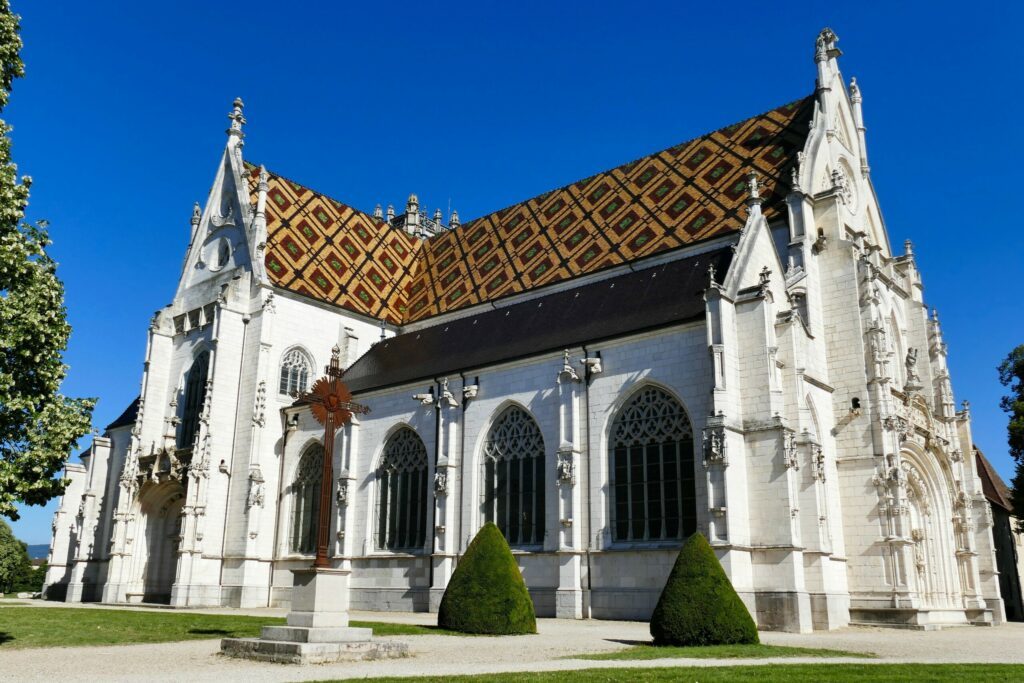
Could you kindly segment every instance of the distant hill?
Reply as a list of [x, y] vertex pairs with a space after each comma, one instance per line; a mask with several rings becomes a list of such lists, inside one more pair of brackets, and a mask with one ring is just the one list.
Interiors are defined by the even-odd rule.
[[27, 546], [30, 559], [47, 559], [49, 548], [49, 544], [39, 544], [31, 545], [31, 544]]

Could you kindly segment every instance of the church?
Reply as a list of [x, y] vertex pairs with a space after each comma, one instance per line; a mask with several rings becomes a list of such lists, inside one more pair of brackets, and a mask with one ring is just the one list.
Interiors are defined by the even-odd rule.
[[[413, 193], [403, 205], [360, 211], [245, 158], [243, 102], [236, 100], [209, 198], [191, 214], [189, 244], [173, 301], [151, 318], [138, 398], [67, 471], [70, 484], [55, 515], [46, 594], [52, 599], [189, 606], [288, 606], [294, 570], [310, 566], [321, 505], [330, 505], [330, 563], [351, 571], [351, 608], [434, 612], [465, 547], [485, 521], [497, 524], [513, 550], [540, 617], [647, 619], [685, 537], [703, 532], [760, 628], [800, 632], [869, 623], [926, 629], [955, 624], [999, 624], [1004, 618], [988, 504], [976, 469], [968, 404], [956, 408], [939, 318], [925, 304], [922, 275], [909, 242], [894, 252], [871, 180], [860, 88], [840, 74], [836, 34], [825, 28], [814, 42], [815, 81], [804, 97], [731, 125], [473, 220], [426, 210]], [[302, 396], [333, 362], [356, 401], [368, 408], [335, 432], [330, 501], [319, 497], [325, 433]]]

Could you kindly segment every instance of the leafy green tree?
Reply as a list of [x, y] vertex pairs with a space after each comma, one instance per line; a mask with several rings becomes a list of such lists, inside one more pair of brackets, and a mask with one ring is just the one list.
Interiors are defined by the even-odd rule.
[[16, 539], [10, 527], [4, 520], [0, 517], [0, 592], [8, 592], [13, 584], [16, 577], [22, 566], [23, 556], [27, 559], [27, 550], [24, 545]]
[[685, 646], [758, 643], [759, 639], [755, 624], [749, 612], [737, 594], [708, 542], [702, 534], [696, 533], [688, 538], [681, 549], [651, 618], [650, 629], [655, 645]]
[[481, 528], [462, 557], [447, 586], [438, 611], [438, 625], [443, 628], [467, 633], [488, 634], [536, 634], [536, 623], [534, 607], [516, 562], [503, 535], [495, 524], [488, 522]]
[[1001, 399], [1001, 408], [1009, 415], [1008, 434], [1009, 451], [1016, 463], [1016, 469], [1011, 484], [1012, 503], [1017, 517], [1017, 526], [1020, 531], [1024, 533], [1024, 344], [1016, 347], [998, 367], [1000, 383], [1009, 389], [1010, 393]]
[[[30, 224], [23, 221], [32, 179], [26, 176], [19, 179], [11, 155], [10, 127], [0, 119], [0, 515], [18, 520], [16, 503], [43, 504], [63, 491], [66, 481], [56, 478], [78, 439], [90, 431], [94, 400], [67, 398], [58, 392], [68, 367], [61, 361], [70, 333], [63, 298], [63, 286], [56, 274], [56, 264], [46, 251], [50, 243], [45, 223]], [[11, 10], [8, 0], [0, 0], [0, 112], [8, 102], [14, 79], [23, 75], [19, 18]]]

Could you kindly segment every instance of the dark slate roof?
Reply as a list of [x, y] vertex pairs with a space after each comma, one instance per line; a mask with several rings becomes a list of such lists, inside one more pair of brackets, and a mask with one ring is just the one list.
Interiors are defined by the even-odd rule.
[[139, 409], [140, 397], [136, 397], [130, 405], [126, 408], [122, 414], [106, 427], [106, 431], [125, 426], [133, 425], [136, 419]]
[[978, 472], [982, 485], [983, 493], [990, 502], [1012, 513], [1013, 509], [1009, 488], [997, 473], [992, 465], [979, 449], [974, 447]]
[[345, 382], [354, 393], [453, 374], [498, 363], [703, 318], [705, 307], [702, 294], [708, 283], [708, 266], [713, 264], [720, 280], [727, 271], [732, 258], [732, 249], [728, 247], [554, 293], [546, 296], [399, 335], [376, 344], [345, 372]]

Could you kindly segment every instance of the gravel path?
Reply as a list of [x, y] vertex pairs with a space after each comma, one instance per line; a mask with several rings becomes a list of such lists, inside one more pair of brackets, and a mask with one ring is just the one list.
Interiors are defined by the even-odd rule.
[[[539, 635], [507, 637], [408, 636], [392, 638], [409, 643], [413, 656], [404, 659], [302, 667], [257, 663], [220, 657], [218, 639], [177, 643], [0, 651], [0, 680], [123, 681], [243, 681], [247, 683], [389, 676], [442, 675], [574, 669], [596, 667], [710, 666], [723, 664], [820, 663], [818, 658], [790, 658], [770, 660], [695, 660], [595, 661], [562, 659], [567, 655], [621, 649], [633, 641], [649, 640], [648, 624], [640, 622], [579, 621], [539, 619]], [[761, 633], [763, 643], [873, 652], [880, 660], [836, 659], [829, 662], [995, 662], [1024, 663], [1024, 623], [992, 628], [962, 627], [927, 633], [886, 629], [850, 628], [828, 633], [809, 634]], [[353, 612], [352, 619], [432, 624], [435, 615]], [[253, 614], [278, 615], [283, 610], [248, 610]], [[214, 614], [222, 610], [195, 610]]]

